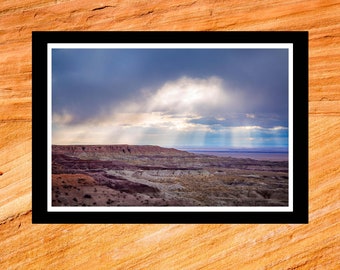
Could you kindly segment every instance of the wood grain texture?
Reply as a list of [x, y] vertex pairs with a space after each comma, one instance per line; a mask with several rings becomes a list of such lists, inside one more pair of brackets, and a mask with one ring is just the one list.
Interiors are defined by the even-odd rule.
[[[0, 214], [0, 269], [7, 269], [121, 269], [336, 269], [340, 269], [339, 206], [340, 159], [338, 150], [340, 143], [340, 79], [340, 1], [235, 1], [188, 1], [156, 1], [24, 0], [1, 0], [0, 5]], [[115, 225], [32, 225], [31, 220], [31, 138], [31, 34], [33, 30], [239, 30], [309, 30], [309, 147], [310, 223], [305, 225]]]

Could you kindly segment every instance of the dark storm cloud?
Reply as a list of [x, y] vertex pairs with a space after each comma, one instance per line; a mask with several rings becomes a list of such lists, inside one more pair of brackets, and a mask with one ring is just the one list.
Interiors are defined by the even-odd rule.
[[[53, 49], [52, 56], [52, 91], [53, 113], [61, 114], [67, 112], [73, 115], [73, 123], [82, 122], [97, 115], [106, 113], [114, 107], [120, 105], [122, 101], [131, 100], [144, 102], [140, 93], [141, 88], [156, 91], [167, 82], [176, 80], [183, 76], [194, 78], [207, 78], [211, 76], [216, 76], [222, 79], [228, 89], [238, 97], [235, 106], [225, 108], [225, 112], [261, 114], [274, 116], [274, 120], [263, 118], [255, 118], [259, 125], [266, 126], [271, 126], [275, 121], [286, 124], [288, 120], [288, 50], [282, 49], [176, 49]], [[217, 124], [213, 122], [209, 124]]]

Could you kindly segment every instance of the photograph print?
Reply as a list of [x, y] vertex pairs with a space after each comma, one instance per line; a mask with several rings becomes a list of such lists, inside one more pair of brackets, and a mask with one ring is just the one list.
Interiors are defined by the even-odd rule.
[[[33, 91], [46, 91], [45, 117], [46, 125], [45, 137], [47, 154], [42, 153], [47, 163], [46, 178], [33, 179], [33, 207], [37, 223], [164, 223], [267, 223], [306, 222], [306, 181], [306, 177], [307, 137], [301, 137], [305, 134], [307, 93], [305, 63], [306, 32], [266, 33], [218, 33], [181, 32], [177, 33], [79, 32], [35, 32], [33, 36]], [[299, 48], [304, 54], [300, 55], [301, 70], [295, 70], [296, 52]], [[39, 47], [48, 51], [45, 57], [35, 63]], [[46, 78], [35, 85], [35, 72], [43, 75], [45, 70]], [[294, 106], [299, 100], [300, 114], [298, 119]], [[39, 180], [39, 195], [34, 187]], [[41, 195], [42, 187], [46, 187], [46, 195]], [[33, 120], [33, 150], [35, 137]], [[299, 149], [301, 157], [296, 160]], [[33, 116], [36, 105], [33, 101]]]

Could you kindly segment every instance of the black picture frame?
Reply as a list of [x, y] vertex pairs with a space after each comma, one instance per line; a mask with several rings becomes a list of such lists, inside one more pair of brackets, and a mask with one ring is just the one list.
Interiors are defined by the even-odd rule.
[[[308, 223], [308, 32], [300, 31], [276, 32], [56, 32], [46, 32], [32, 32], [32, 113], [33, 117], [32, 126], [32, 147], [33, 151], [32, 164], [32, 222], [37, 224], [58, 223], [89, 223], [96, 224], [100, 223], [131, 224], [137, 223], [141, 224], [152, 223], [162, 224], [166, 223], [187, 224], [254, 224]], [[292, 198], [294, 203], [291, 211], [243, 212], [215, 212], [211, 211], [181, 212], [142, 211], [138, 212], [99, 212], [92, 211], [52, 212], [48, 211], [48, 188], [47, 184], [48, 172], [48, 150], [50, 146], [48, 140], [48, 85], [48, 44], [55, 43], [94, 43], [218, 43], [235, 43], [239, 44], [256, 43], [287, 43], [292, 44], [293, 54], [292, 72], [293, 76], [293, 148], [293, 162], [288, 165], [293, 167], [293, 191]]]

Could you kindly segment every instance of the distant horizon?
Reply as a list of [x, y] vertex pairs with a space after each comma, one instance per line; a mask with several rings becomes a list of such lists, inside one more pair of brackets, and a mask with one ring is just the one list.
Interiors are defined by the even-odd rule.
[[117, 146], [121, 145], [136, 146], [156, 146], [164, 148], [174, 148], [178, 150], [196, 150], [198, 153], [199, 151], [206, 152], [214, 152], [243, 151], [248, 152], [246, 151], [259, 152], [269, 152], [284, 153], [288, 153], [288, 147], [251, 147], [253, 148], [245, 147], [220, 147], [198, 146], [166, 146], [154, 144], [133, 144], [123, 143], [120, 143], [116, 144], [52, 144], [52, 146]]

